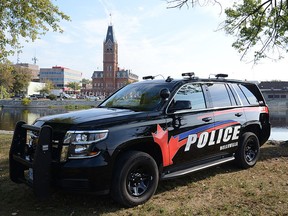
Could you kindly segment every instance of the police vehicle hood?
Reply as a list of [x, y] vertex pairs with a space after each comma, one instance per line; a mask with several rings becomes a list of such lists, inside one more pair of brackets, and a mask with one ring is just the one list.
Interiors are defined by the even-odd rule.
[[140, 115], [141, 117], [143, 114], [146, 116], [148, 115], [143, 113], [145, 112], [136, 112], [132, 110], [127, 109], [105, 108], [95, 108], [91, 109], [71, 112], [67, 113], [48, 116], [42, 117], [37, 120], [37, 122], [42, 122], [49, 125], [49, 123], [59, 123], [73, 125], [86, 124], [100, 122], [103, 124], [110, 122], [112, 122], [116, 123], [117, 121], [121, 121], [130, 120], [130, 121]]

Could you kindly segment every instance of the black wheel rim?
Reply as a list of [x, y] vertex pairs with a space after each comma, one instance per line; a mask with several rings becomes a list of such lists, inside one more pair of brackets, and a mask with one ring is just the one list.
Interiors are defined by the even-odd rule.
[[135, 197], [138, 197], [144, 194], [149, 188], [153, 179], [153, 177], [149, 171], [145, 169], [141, 168], [136, 168], [138, 169], [132, 169], [128, 176], [127, 181], [127, 187], [129, 194]]
[[249, 139], [247, 142], [247, 144], [245, 148], [245, 157], [247, 162], [249, 163], [254, 161], [257, 156], [258, 152], [258, 148], [256, 143], [255, 143], [254, 139]]

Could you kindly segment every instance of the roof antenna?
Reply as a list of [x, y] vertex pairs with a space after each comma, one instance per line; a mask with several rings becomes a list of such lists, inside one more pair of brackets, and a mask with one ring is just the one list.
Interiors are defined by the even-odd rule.
[[109, 14], [110, 20], [110, 25], [112, 25], [112, 14], [111, 13]]
[[32, 59], [32, 60], [35, 66], [36, 65], [38, 60], [35, 55]]
[[33, 56], [32, 60], [35, 66], [37, 63], [38, 59], [36, 57], [36, 52], [35, 50], [34, 57]]

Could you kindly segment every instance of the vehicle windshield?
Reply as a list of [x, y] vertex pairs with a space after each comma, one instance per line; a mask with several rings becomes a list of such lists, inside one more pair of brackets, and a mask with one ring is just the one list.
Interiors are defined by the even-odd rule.
[[139, 83], [130, 84], [121, 89], [102, 103], [99, 107], [130, 109], [136, 111], [151, 111], [159, 109], [160, 105], [163, 100], [160, 95], [160, 91], [164, 88], [167, 88], [167, 86], [159, 85], [155, 85], [155, 83], [148, 83], [143, 82]]

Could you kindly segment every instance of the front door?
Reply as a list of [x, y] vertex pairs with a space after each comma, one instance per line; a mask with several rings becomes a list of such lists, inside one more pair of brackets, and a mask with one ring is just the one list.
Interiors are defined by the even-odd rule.
[[[195, 161], [207, 157], [210, 153], [209, 143], [210, 133], [213, 129], [214, 125], [214, 118], [212, 109], [207, 108], [205, 88], [202, 84], [196, 83], [187, 83], [182, 86], [175, 95], [167, 110], [168, 115], [167, 122], [167, 129], [158, 128], [160, 131], [168, 133], [168, 138], [164, 139], [161, 146], [166, 146], [166, 153], [163, 154], [163, 166], [174, 166], [176, 167], [190, 164]], [[159, 140], [155, 142], [161, 142], [161, 140]]]

